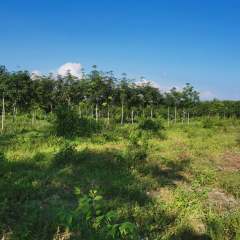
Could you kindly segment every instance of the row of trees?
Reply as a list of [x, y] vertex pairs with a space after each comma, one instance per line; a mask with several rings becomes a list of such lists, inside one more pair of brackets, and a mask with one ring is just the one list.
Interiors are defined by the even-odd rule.
[[86, 75], [85, 72], [80, 80], [69, 73], [64, 76], [55, 76], [51, 74], [44, 76], [33, 75], [26, 71], [9, 72], [4, 66], [0, 66], [0, 93], [3, 98], [6, 111], [16, 115], [18, 111], [28, 112], [34, 109], [39, 108], [47, 113], [53, 111], [60, 105], [77, 106], [79, 110], [80, 115], [85, 114], [94, 116], [97, 120], [102, 115], [109, 118], [110, 113], [117, 110], [121, 112], [121, 123], [127, 115], [137, 114], [147, 114], [152, 117], [158, 111], [170, 111], [174, 112], [179, 111], [190, 111], [197, 115], [221, 113], [227, 115], [234, 112], [238, 113], [240, 109], [240, 101], [219, 101], [217, 100], [205, 102], [200, 102], [199, 96], [199, 92], [194, 89], [194, 87], [187, 83], [185, 87], [181, 90], [173, 88], [168, 92], [163, 93], [149, 82], [142, 81], [138, 83], [128, 78], [126, 74], [122, 74], [121, 78], [117, 78], [112, 72], [103, 72], [98, 70], [96, 66], [93, 66], [92, 71]]

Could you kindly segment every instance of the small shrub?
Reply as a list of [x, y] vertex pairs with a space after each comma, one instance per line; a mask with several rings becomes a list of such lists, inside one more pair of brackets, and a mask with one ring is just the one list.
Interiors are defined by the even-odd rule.
[[213, 125], [215, 125], [213, 120], [211, 118], [207, 118], [203, 120], [202, 123], [203, 128], [211, 128], [215, 126]]
[[207, 118], [202, 121], [202, 124], [203, 128], [210, 128], [219, 127], [224, 128], [222, 129], [226, 131], [227, 130], [228, 122], [221, 119], [216, 118], [212, 117], [214, 118]]
[[76, 110], [67, 106], [61, 106], [63, 107], [59, 107], [56, 111], [56, 116], [54, 124], [55, 128], [55, 131], [58, 136], [68, 137], [69, 138], [79, 136], [89, 136], [94, 133], [100, 133], [103, 127], [104, 126], [103, 121], [99, 120], [100, 121], [96, 122], [95, 119], [87, 118], [80, 118], [79, 115]]
[[147, 119], [144, 119], [140, 120], [140, 122], [138, 126], [139, 129], [149, 131], [157, 132], [159, 130], [163, 130], [164, 128], [162, 121], [158, 119], [157, 120]]
[[66, 106], [62, 106], [57, 109], [56, 112], [55, 127], [57, 135], [60, 136], [72, 137], [76, 135], [78, 133], [79, 119], [77, 112], [70, 108]]
[[79, 231], [83, 239], [121, 239], [137, 239], [137, 230], [135, 224], [127, 221], [123, 221], [120, 217], [117, 211], [111, 210], [110, 211], [106, 209], [107, 204], [105, 202], [102, 196], [98, 194], [96, 190], [90, 190], [89, 194], [82, 194], [79, 188], [76, 188], [75, 193], [78, 198], [78, 206], [73, 211], [69, 212], [64, 211], [60, 212], [60, 216], [64, 223], [65, 227], [73, 231]]
[[141, 131], [133, 131], [130, 135], [129, 140], [129, 144], [127, 148], [127, 159], [129, 167], [131, 166], [135, 167], [139, 164], [141, 164], [145, 162], [147, 156], [148, 144], [147, 139], [143, 139], [143, 136]]
[[67, 143], [66, 142], [62, 148], [61, 148], [59, 152], [55, 154], [54, 158], [54, 162], [55, 164], [64, 165], [68, 163], [75, 163], [78, 159], [78, 157], [76, 149], [74, 144]]

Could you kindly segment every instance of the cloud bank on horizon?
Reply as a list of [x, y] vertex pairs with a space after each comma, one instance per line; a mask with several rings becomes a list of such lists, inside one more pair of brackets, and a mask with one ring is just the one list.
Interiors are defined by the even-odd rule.
[[80, 78], [82, 78], [82, 65], [80, 63], [68, 62], [64, 64], [59, 67], [57, 71], [57, 74], [64, 76], [65, 76], [69, 73], [74, 76]]
[[[80, 79], [81, 79], [83, 75], [82, 70], [82, 64], [78, 62], [67, 62], [63, 64], [57, 69], [58, 70], [53, 71], [53, 75], [57, 76], [58, 75], [65, 76], [69, 73], [74, 76]], [[176, 87], [177, 90], [180, 91], [182, 90], [184, 86], [164, 86], [155, 81], [154, 81], [147, 79], [144, 78], [139, 81], [136, 81], [136, 84], [139, 85], [150, 83], [153, 87], [158, 88], [162, 91], [160, 92], [168, 92], [170, 91], [172, 87]], [[199, 92], [201, 100], [211, 100], [216, 97], [214, 93], [209, 90], [203, 90]], [[32, 73], [32, 77], [34, 78], [38, 76], [42, 75], [41, 71], [37, 70], [33, 70]]]
[[[67, 62], [62, 65], [56, 70], [51, 71], [51, 72], [55, 78], [58, 75], [65, 76], [70, 73], [71, 75], [76, 77], [80, 79], [82, 78], [82, 65], [79, 63], [71, 62]], [[44, 74], [40, 71], [38, 70], [34, 70], [32, 71], [31, 72], [32, 78], [35, 78], [42, 75]]]

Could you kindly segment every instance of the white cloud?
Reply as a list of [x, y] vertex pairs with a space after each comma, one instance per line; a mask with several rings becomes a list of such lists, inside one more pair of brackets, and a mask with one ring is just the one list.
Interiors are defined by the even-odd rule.
[[68, 72], [69, 73], [74, 76], [80, 78], [82, 78], [82, 67], [80, 63], [72, 63], [70, 62], [66, 63], [59, 67], [57, 71], [57, 74], [64, 76], [66, 76]]
[[155, 82], [153, 82], [153, 86], [159, 89], [161, 89], [159, 90], [163, 93], [171, 92], [169, 91], [173, 88], [176, 88], [177, 91], [182, 91], [184, 87], [185, 86], [180, 86], [174, 85], [170, 86], [166, 85], [162, 85]]
[[210, 100], [214, 98], [215, 97], [217, 96], [213, 95], [215, 94], [208, 90], [204, 91], [201, 91], [200, 94], [200, 98], [203, 100]]
[[31, 73], [31, 78], [34, 80], [38, 78], [38, 77], [42, 75], [42, 73], [38, 70], [33, 70]]
[[30, 73], [33, 75], [38, 75], [38, 76], [43, 74], [38, 70], [34, 70]]
[[157, 83], [153, 81], [145, 79], [145, 78], [141, 79], [140, 81], [136, 81], [135, 84], [138, 86], [142, 86], [148, 84], [149, 84], [153, 87], [158, 88], [160, 89], [160, 85]]

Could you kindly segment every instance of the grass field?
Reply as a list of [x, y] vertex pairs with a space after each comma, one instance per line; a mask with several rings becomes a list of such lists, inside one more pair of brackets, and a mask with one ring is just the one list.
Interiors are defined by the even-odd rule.
[[[43, 120], [35, 123], [35, 126], [17, 127], [16, 122], [11, 129], [0, 135], [0, 238], [7, 239], [131, 239], [240, 239], [240, 126], [238, 120], [222, 120], [222, 124], [204, 128], [201, 121], [191, 122], [190, 126], [179, 124], [167, 127], [162, 135], [136, 130], [136, 126], [127, 125], [106, 129], [100, 133], [84, 137], [78, 137], [70, 139], [55, 136], [52, 132], [50, 123]], [[111, 212], [115, 214], [114, 220], [110, 218]], [[19, 120], [19, 126], [24, 123]], [[134, 137], [135, 132], [140, 133]], [[106, 218], [104, 224], [100, 223]], [[85, 209], [90, 210], [86, 214]]]

